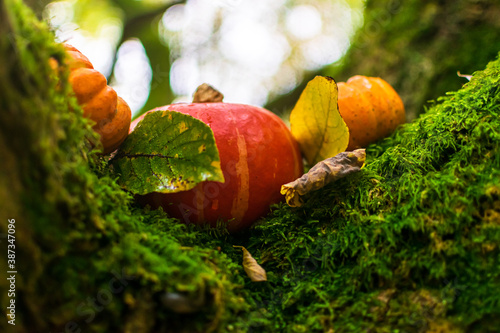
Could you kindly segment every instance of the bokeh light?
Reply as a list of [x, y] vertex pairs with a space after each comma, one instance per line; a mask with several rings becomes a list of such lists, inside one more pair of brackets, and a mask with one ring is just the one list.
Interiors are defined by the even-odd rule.
[[179, 96], [176, 100], [187, 102], [198, 85], [205, 82], [213, 85], [224, 93], [226, 101], [262, 105], [272, 97], [289, 92], [302, 79], [305, 72], [315, 70], [340, 59], [349, 46], [349, 41], [360, 22], [361, 2], [327, 1], [270, 1], [266, 0], [242, 1], [216, 1], [212, 2], [192, 0], [172, 7], [164, 14], [162, 21], [164, 38], [169, 44], [174, 62], [171, 74], [171, 83], [174, 93]]
[[149, 89], [152, 78], [152, 73], [150, 64], [142, 43], [136, 39], [131, 39], [124, 42], [120, 47], [117, 54], [117, 60], [115, 66], [113, 79], [110, 84], [116, 91], [119, 96], [126, 96], [126, 101], [132, 110], [139, 110], [145, 103], [149, 94]]
[[308, 5], [299, 5], [294, 7], [287, 13], [286, 20], [286, 29], [290, 32], [292, 36], [300, 40], [306, 40], [314, 37], [321, 33], [322, 29], [322, 19], [321, 15], [318, 10], [314, 6]]
[[[225, 101], [260, 105], [295, 88], [307, 72], [316, 70], [340, 59], [349, 46], [349, 41], [362, 19], [363, 1], [291, 0], [254, 0], [250, 1], [234, 0], [188, 0], [184, 3], [172, 5], [164, 13], [158, 25], [161, 41], [169, 45], [171, 67], [169, 80], [172, 90], [176, 96], [175, 102], [187, 102], [191, 100], [192, 94], [201, 83], [209, 83], [225, 94]], [[129, 104], [135, 114], [139, 112], [147, 100], [151, 83], [152, 74], [148, 59], [140, 40], [127, 41], [119, 47], [123, 25], [121, 14], [107, 1], [98, 2], [101, 11], [108, 11], [94, 17], [77, 12], [86, 8], [81, 0], [68, 0], [49, 3], [44, 14], [54, 29], [58, 40], [67, 41], [82, 51], [103, 74], [110, 76], [115, 59], [114, 75], [110, 83]], [[114, 53], [119, 46], [118, 54]]]

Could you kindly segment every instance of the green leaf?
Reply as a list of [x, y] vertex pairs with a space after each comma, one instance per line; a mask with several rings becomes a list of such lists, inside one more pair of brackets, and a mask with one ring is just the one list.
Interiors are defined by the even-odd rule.
[[188, 190], [203, 181], [213, 181], [224, 182], [224, 177], [220, 165], [220, 159], [213, 133], [210, 127], [201, 121], [189, 115], [174, 111], [157, 111], [147, 114], [125, 141], [111, 162], [119, 176], [118, 181], [121, 186], [135, 194], [145, 194], [153, 192], [171, 193]]
[[338, 88], [333, 78], [321, 76], [317, 76], [309, 82], [303, 91], [290, 115], [291, 132], [299, 144], [301, 150], [310, 166], [314, 165], [323, 160], [334, 156], [346, 150], [349, 140], [349, 131], [347, 126], [339, 113], [337, 101], [338, 99]]

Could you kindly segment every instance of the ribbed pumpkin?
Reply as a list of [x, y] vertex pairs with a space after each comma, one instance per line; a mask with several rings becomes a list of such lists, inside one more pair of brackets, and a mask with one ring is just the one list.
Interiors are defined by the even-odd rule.
[[350, 135], [349, 144], [347, 148], [348, 151], [364, 147], [389, 135], [395, 130], [397, 126], [405, 122], [405, 111], [403, 103], [396, 91], [387, 82], [380, 78], [376, 77], [369, 77], [357, 75], [352, 77], [345, 82], [338, 82], [338, 101], [339, 111], [349, 129]]
[[[218, 220], [228, 221], [228, 231], [235, 232], [245, 229], [268, 212], [271, 204], [281, 201], [283, 197], [280, 193], [281, 185], [294, 180], [303, 173], [302, 158], [297, 144], [284, 122], [276, 115], [262, 108], [253, 106], [218, 102], [213, 103], [172, 104], [154, 109], [148, 112], [164, 110], [176, 111], [193, 116], [209, 125], [213, 131], [221, 160], [221, 166], [225, 179], [225, 183], [213, 182], [204, 182], [199, 184], [192, 190], [169, 194], [153, 193], [138, 198], [139, 202], [150, 205], [154, 208], [161, 207], [169, 214], [187, 223], [208, 224], [215, 226]], [[132, 130], [144, 115], [132, 122]]]
[[125, 101], [118, 96], [114, 89], [107, 85], [107, 80], [101, 73], [94, 69], [87, 57], [71, 45], [64, 44], [69, 56], [68, 63], [70, 70], [69, 80], [72, 86], [78, 102], [82, 107], [85, 117], [89, 118], [96, 123], [93, 128], [100, 136], [100, 140], [103, 146], [103, 153], [108, 154], [118, 148], [128, 135], [129, 128], [131, 121], [131, 110]]

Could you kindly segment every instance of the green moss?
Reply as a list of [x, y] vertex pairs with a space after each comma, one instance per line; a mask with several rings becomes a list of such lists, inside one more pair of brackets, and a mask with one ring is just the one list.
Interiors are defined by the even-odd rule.
[[[395, 135], [367, 149], [367, 164], [359, 174], [349, 177], [313, 194], [305, 206], [295, 210], [280, 205], [269, 220], [255, 228], [252, 241], [261, 247], [260, 256], [270, 259], [266, 266], [276, 275], [276, 289], [283, 293], [281, 315], [287, 314], [286, 327], [293, 323], [304, 326], [304, 331], [336, 329], [389, 331], [393, 329], [412, 331], [428, 328], [442, 320], [463, 329], [483, 325], [500, 311], [500, 297], [491, 290], [500, 291], [499, 249], [500, 239], [499, 191], [500, 173], [498, 118], [500, 111], [500, 60], [491, 63], [485, 71], [475, 73], [474, 78], [459, 91], [447, 95], [417, 120], [402, 127]], [[427, 295], [422, 301], [433, 305], [420, 304], [411, 298], [423, 293]], [[382, 307], [375, 302], [385, 293]]]
[[[88, 147], [97, 139], [72, 96], [67, 80], [67, 69], [60, 65], [60, 71], [54, 71], [49, 65], [51, 57], [62, 63], [64, 51], [44, 24], [38, 22], [22, 2], [11, 0], [2, 5], [1, 34], [10, 38], [2, 38], [0, 52], [2, 65], [0, 81], [1, 93], [1, 128], [0, 145], [5, 161], [2, 165], [2, 200], [2, 219], [16, 219], [16, 268], [18, 272], [16, 283], [17, 331], [63, 331], [74, 326], [95, 332], [107, 332], [122, 328], [173, 328], [204, 331], [213, 330], [229, 317], [247, 306], [235, 292], [243, 278], [221, 269], [240, 267], [227, 259], [226, 255], [213, 249], [184, 248], [201, 230], [189, 229], [159, 212], [148, 213], [134, 208], [131, 196], [118, 187], [100, 157]], [[192, 315], [180, 316], [162, 305], [161, 296], [172, 292], [182, 293], [182, 298], [187, 304], [204, 296], [201, 310]], [[7, 296], [7, 280], [0, 281], [2, 306], [6, 306], [10, 300]], [[2, 223], [0, 231], [7, 235], [7, 223]], [[0, 330], [5, 331], [8, 324], [2, 320]], [[2, 267], [6, 267], [6, 256], [2, 256]]]
[[[95, 142], [95, 136], [70, 93], [65, 68], [58, 74], [49, 68], [49, 58], [62, 59], [64, 53], [43, 24], [39, 24], [19, 1], [10, 0], [1, 6], [0, 34], [11, 36], [0, 41], [0, 107], [0, 149], [2, 156], [0, 179], [8, 185], [0, 189], [2, 219], [16, 218], [16, 329], [20, 332], [77, 330], [96, 332], [122, 331], [127, 332], [287, 332], [372, 331], [381, 332], [464, 331], [479, 332], [496, 331], [500, 316], [500, 152], [500, 58], [492, 62], [461, 89], [441, 98], [413, 123], [405, 124], [391, 137], [367, 149], [368, 160], [362, 171], [312, 194], [304, 206], [296, 209], [280, 204], [246, 235], [230, 236], [223, 228], [211, 229], [181, 224], [160, 212], [134, 206], [133, 198], [118, 187], [104, 160], [89, 149], [88, 140]], [[269, 282], [253, 283], [243, 274], [241, 251], [231, 245], [244, 245], [267, 271]], [[0, 306], [8, 305], [6, 279], [0, 280]], [[1, 321], [0, 331], [7, 331], [8, 323]], [[6, 234], [7, 226], [2, 222], [0, 232]], [[0, 256], [3, 268], [7, 257]]]

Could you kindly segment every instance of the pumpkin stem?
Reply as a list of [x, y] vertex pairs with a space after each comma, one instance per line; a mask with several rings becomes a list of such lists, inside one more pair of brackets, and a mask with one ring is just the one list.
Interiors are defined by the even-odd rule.
[[208, 84], [204, 83], [199, 86], [198, 87], [193, 96], [193, 103], [211, 103], [222, 102], [223, 98], [223, 94]]

